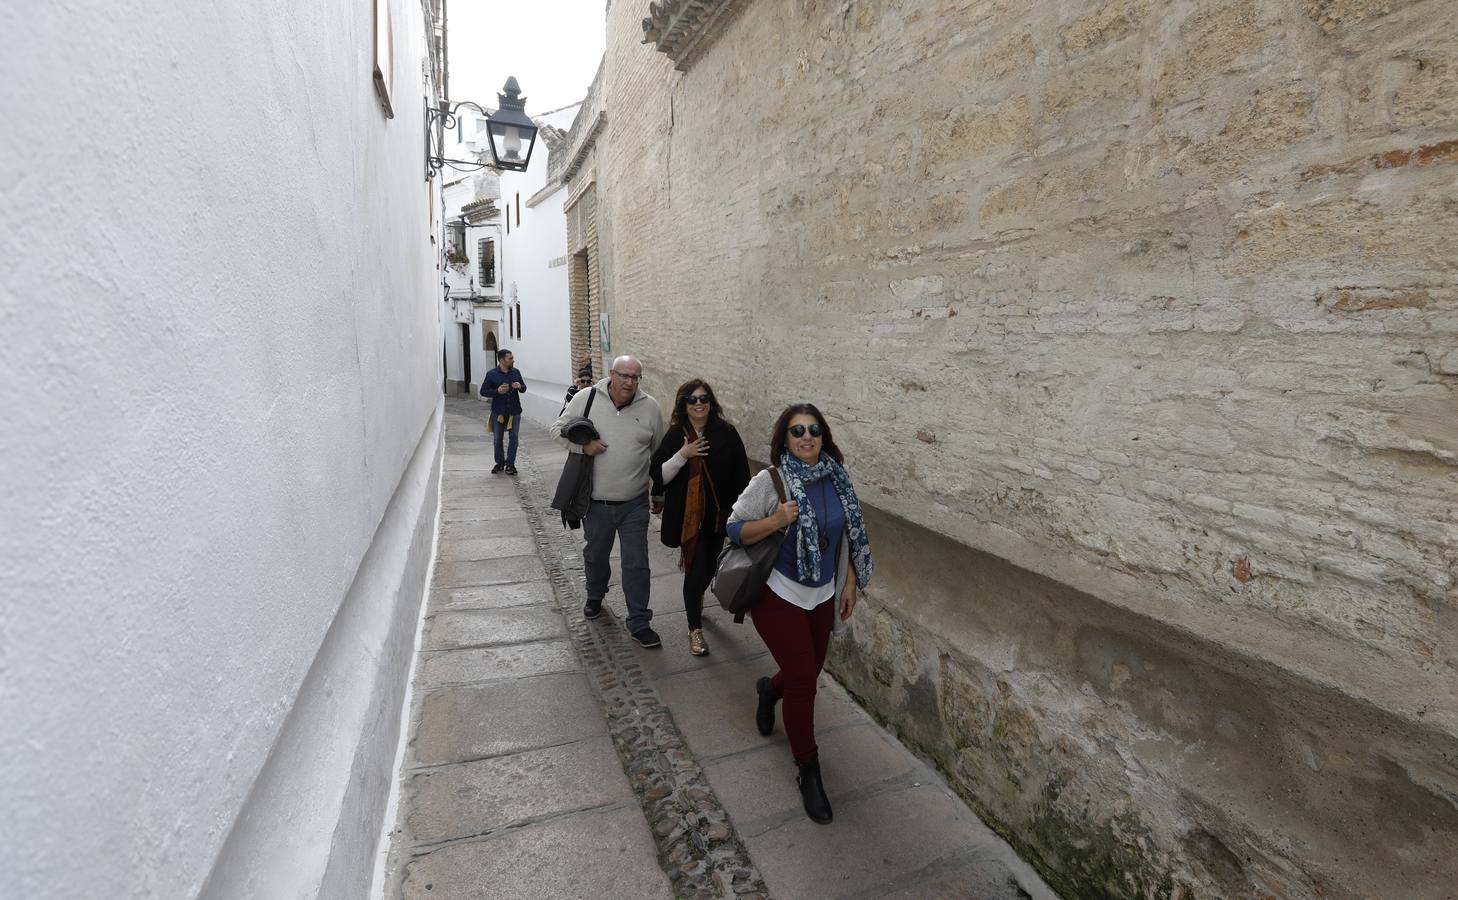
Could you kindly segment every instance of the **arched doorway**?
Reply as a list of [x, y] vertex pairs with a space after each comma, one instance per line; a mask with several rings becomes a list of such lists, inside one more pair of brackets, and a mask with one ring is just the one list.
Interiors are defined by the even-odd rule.
[[496, 361], [496, 354], [499, 345], [493, 328], [489, 327], [483, 322], [483, 349], [486, 355], [486, 361], [488, 365], [495, 365]]
[[463, 393], [470, 393], [472, 381], [470, 343], [470, 326], [466, 323], [460, 323], [460, 341], [462, 353], [462, 369], [463, 373], [462, 388]]

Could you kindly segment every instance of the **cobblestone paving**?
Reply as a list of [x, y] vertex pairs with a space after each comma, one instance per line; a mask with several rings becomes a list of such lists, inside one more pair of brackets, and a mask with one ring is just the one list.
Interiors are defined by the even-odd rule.
[[662, 863], [679, 898], [767, 897], [767, 888], [695, 757], [691, 754], [669, 710], [650, 683], [635, 656], [639, 652], [623, 628], [591, 624], [581, 613], [585, 598], [583, 565], [575, 552], [579, 539], [561, 526], [559, 513], [550, 509], [548, 493], [556, 486], [541, 482], [532, 467], [523, 466], [517, 490], [532, 527], [553, 591], [581, 660], [589, 675], [608, 719], [608, 729], [657, 842]]

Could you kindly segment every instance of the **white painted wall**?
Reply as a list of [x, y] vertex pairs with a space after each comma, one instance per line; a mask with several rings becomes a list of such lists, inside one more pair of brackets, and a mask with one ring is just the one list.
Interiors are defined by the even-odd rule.
[[[502, 208], [512, 216], [510, 232], [504, 236], [505, 282], [505, 308], [511, 310], [513, 288], [521, 309], [521, 332], [506, 344], [515, 353], [517, 365], [527, 380], [529, 391], [523, 398], [525, 412], [535, 418], [555, 417], [574, 370], [570, 356], [568, 265], [562, 264], [567, 252], [567, 230], [562, 208], [566, 197], [566, 188], [559, 188], [532, 207], [527, 204], [547, 183], [548, 151], [540, 136], [527, 172], [501, 174]], [[579, 106], [574, 105], [536, 119], [539, 123], [569, 129]]]
[[439, 463], [439, 282], [422, 154], [424, 24], [417, 0], [390, 0], [395, 30], [395, 119], [386, 120], [373, 94], [371, 4], [347, 0], [299, 4], [39, 5], [0, 13], [3, 190], [0, 373], [0, 741], [0, 892], [18, 897], [361, 896], [366, 887], [397, 735], [399, 699], [429, 554]]
[[[443, 270], [443, 289], [451, 298], [443, 310], [441, 339], [445, 358], [446, 379], [458, 385], [464, 384], [473, 397], [485, 371], [495, 364], [494, 353], [484, 350], [483, 322], [497, 322], [501, 317], [502, 275], [504, 265], [502, 228], [500, 218], [465, 227], [465, 242], [468, 259], [464, 271], [448, 266]], [[500, 182], [497, 173], [488, 169], [463, 172], [446, 168], [442, 191], [442, 246], [449, 247], [451, 224], [462, 219], [462, 208], [482, 198], [500, 199]], [[458, 127], [445, 133], [445, 157], [459, 160], [479, 159], [479, 151], [486, 148], [486, 134], [479, 128], [484, 119], [466, 109], [458, 115]], [[480, 279], [481, 239], [490, 239], [496, 262], [496, 276], [494, 283], [486, 284]], [[470, 372], [467, 380], [460, 323], [469, 323], [470, 332], [464, 348], [470, 356]], [[457, 140], [458, 131], [469, 136], [464, 143]], [[503, 336], [506, 329], [497, 326], [496, 333]]]

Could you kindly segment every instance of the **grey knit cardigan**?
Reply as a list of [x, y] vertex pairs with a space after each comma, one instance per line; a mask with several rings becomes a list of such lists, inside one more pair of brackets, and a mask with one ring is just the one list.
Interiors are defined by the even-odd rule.
[[[769, 469], [765, 468], [755, 475], [735, 502], [728, 520], [729, 524], [751, 522], [766, 518], [772, 515], [780, 502]], [[835, 582], [833, 634], [843, 634], [847, 627], [841, 618], [841, 596], [849, 570], [849, 542], [846, 530], [842, 529], [837, 549], [837, 561]]]

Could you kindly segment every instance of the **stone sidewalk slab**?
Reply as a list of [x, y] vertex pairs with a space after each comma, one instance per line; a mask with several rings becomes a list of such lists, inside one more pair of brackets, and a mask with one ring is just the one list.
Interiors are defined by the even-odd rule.
[[506, 679], [516, 679], [539, 675], [583, 671], [570, 642], [564, 639], [539, 643], [447, 651], [422, 652], [418, 688], [426, 689]]
[[[785, 741], [773, 739], [760, 737], [761, 747], [706, 763], [706, 772], [737, 826], [747, 839], [805, 818], [794, 779], [796, 772]], [[879, 726], [857, 722], [838, 729], [818, 729], [817, 739], [823, 758], [823, 773], [833, 809], [878, 787], [889, 787], [900, 783], [918, 771], [917, 761], [891, 742]]]
[[565, 624], [557, 610], [545, 607], [517, 607], [492, 610], [456, 610], [437, 613], [431, 619], [422, 648], [428, 650], [444, 650], [510, 644], [526, 644], [568, 637]]
[[642, 813], [634, 803], [611, 808], [581, 812], [518, 828], [504, 830], [478, 841], [453, 844], [426, 854], [410, 862], [402, 893], [406, 900], [605, 900], [620, 898], [671, 900], [674, 896], [668, 880], [657, 867], [645, 872], [640, 861], [654, 854], [653, 842], [643, 824]]
[[802, 815], [773, 830], [745, 838], [775, 897], [837, 898], [876, 895], [878, 888], [967, 850], [981, 842], [999, 842], [946, 788], [925, 783], [834, 805], [835, 821], [831, 827], [819, 826]]
[[515, 517], [500, 517], [492, 519], [467, 520], [457, 523], [441, 523], [438, 540], [446, 544], [468, 540], [501, 537], [519, 537], [526, 527], [526, 519]]
[[583, 675], [573, 673], [548, 675], [497, 682], [478, 686], [452, 687], [432, 692], [424, 698], [414, 746], [417, 765], [425, 766], [459, 762], [565, 743], [606, 732], [606, 724]]
[[497, 536], [463, 537], [440, 541], [437, 549], [438, 559], [449, 561], [465, 561], [491, 559], [527, 555], [536, 555], [535, 540], [529, 535], [514, 535], [512, 536]]
[[506, 827], [565, 813], [631, 800], [632, 793], [610, 739], [603, 735], [568, 744], [451, 766], [416, 774], [411, 778], [410, 799], [415, 811], [408, 820], [418, 844], [430, 844], [480, 835]]
[[493, 585], [483, 585], [433, 590], [428, 609], [432, 613], [452, 609], [491, 609], [544, 604], [552, 602], [553, 596], [550, 585], [544, 582], [521, 582]]
[[1008, 868], [1006, 861], [998, 852], [982, 848], [975, 849], [940, 860], [929, 866], [892, 881], [890, 885], [875, 887], [875, 892], [851, 895], [852, 900], [966, 900], [971, 897], [980, 900], [1027, 900], [1031, 895], [1021, 888], [1018, 876]]
[[532, 555], [487, 560], [437, 561], [433, 587], [441, 589], [490, 585], [519, 582], [540, 582], [546, 580], [546, 572], [539, 557]]
[[457, 524], [497, 520], [507, 520], [517, 523], [520, 529], [515, 533], [519, 534], [525, 530], [526, 520], [519, 510], [504, 506], [496, 507], [488, 507], [475, 505], [443, 510], [440, 515], [441, 522], [445, 524]]
[[[701, 760], [707, 762], [727, 755], [758, 748], [770, 742], [780, 745], [787, 761], [791, 758], [781, 723], [777, 721], [776, 729], [769, 738], [760, 735], [753, 720], [758, 701], [754, 686], [759, 677], [773, 674], [775, 667], [771, 657], [765, 652], [757, 656], [716, 665], [657, 680], [654, 687], [671, 709], [689, 747]], [[864, 714], [838, 690], [828, 676], [821, 676], [815, 711], [817, 732], [863, 719]]]

